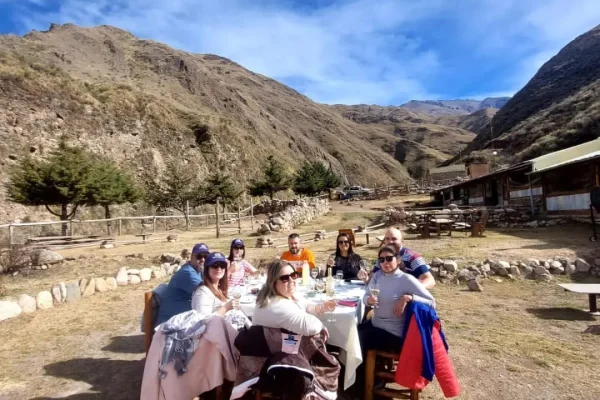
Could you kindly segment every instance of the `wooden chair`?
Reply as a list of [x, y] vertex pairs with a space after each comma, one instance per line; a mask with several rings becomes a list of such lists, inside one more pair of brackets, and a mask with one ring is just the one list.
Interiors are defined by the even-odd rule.
[[471, 227], [471, 236], [476, 237], [482, 237], [486, 227], [489, 216], [489, 212], [486, 210], [482, 212], [480, 221], [476, 222], [472, 222]]
[[374, 350], [368, 350], [365, 365], [365, 385], [364, 400], [373, 400], [375, 396], [381, 396], [389, 398], [412, 400], [418, 400], [420, 391], [409, 389], [393, 389], [384, 387], [380, 389], [375, 389], [375, 377], [382, 379], [387, 383], [394, 383], [395, 365], [396, 367], [399, 356], [398, 354]]
[[[355, 242], [355, 237], [353, 229], [339, 229], [338, 234], [347, 234], [349, 237], [352, 244], [353, 248], [356, 247]], [[337, 247], [337, 242], [336, 245]]]
[[146, 354], [148, 354], [154, 333], [154, 324], [155, 320], [154, 317], [155, 313], [154, 311], [158, 304], [153, 292], [149, 291], [144, 293], [144, 326], [145, 346], [145, 350]]

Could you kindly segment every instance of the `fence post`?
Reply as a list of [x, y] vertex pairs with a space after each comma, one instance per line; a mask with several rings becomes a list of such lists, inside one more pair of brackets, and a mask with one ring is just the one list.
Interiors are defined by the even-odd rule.
[[209, 225], [209, 216], [208, 213], [205, 217], [205, 225], [207, 229]]
[[73, 237], [74, 228], [73, 224], [73, 220], [69, 220], [69, 236]]
[[238, 204], [237, 208], [238, 226], [238, 234], [241, 234], [241, 229], [242, 231], [241, 224], [241, 214], [240, 207]]
[[14, 227], [11, 223], [8, 228], [9, 228], [9, 244], [12, 246], [14, 243], [13, 237], [14, 233]]
[[220, 203], [218, 197], [216, 200], [215, 210], [216, 218], [216, 238], [219, 238], [220, 236], [220, 226], [219, 228], [220, 218], [219, 209]]
[[153, 217], [152, 226], [152, 233], [155, 233], [156, 231], [156, 216]]
[[118, 220], [118, 236], [121, 236], [122, 234], [122, 221], [120, 217]]
[[250, 215], [251, 227], [250, 231], [253, 232], [254, 230], [254, 224], [253, 207], [253, 199], [254, 198], [250, 197]]

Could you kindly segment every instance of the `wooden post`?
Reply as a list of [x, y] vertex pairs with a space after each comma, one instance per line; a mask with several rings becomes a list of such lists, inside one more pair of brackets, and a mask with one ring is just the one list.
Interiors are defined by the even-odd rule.
[[255, 231], [254, 230], [254, 225], [253, 206], [253, 199], [254, 198], [250, 197], [250, 214], [251, 228], [251, 232]]
[[218, 198], [217, 198], [215, 207], [216, 221], [216, 238], [219, 238], [220, 236], [220, 226], [219, 228], [220, 220], [220, 209], [219, 211], [220, 203]]
[[74, 229], [73, 224], [73, 220], [70, 220], [69, 223], [69, 236], [73, 236]]
[[118, 236], [121, 236], [122, 234], [122, 221], [119, 217], [118, 224]]
[[189, 200], [186, 200], [186, 229], [188, 232], [190, 228], [189, 207]]
[[12, 245], [14, 244], [14, 227], [13, 225], [9, 225], [9, 244]]
[[238, 204], [237, 208], [238, 226], [238, 234], [241, 234], [241, 214], [240, 207]]
[[156, 216], [153, 217], [152, 226], [152, 233], [155, 233], [156, 231], [156, 218], [157, 220]]
[[205, 218], [205, 225], [208, 229], [209, 223], [209, 215], [206, 215]]

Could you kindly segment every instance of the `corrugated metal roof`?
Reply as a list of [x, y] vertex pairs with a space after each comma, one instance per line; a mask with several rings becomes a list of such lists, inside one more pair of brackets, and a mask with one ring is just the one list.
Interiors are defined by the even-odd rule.
[[583, 161], [594, 159], [600, 157], [600, 150], [594, 152], [583, 155], [561, 162], [550, 165], [546, 167], [535, 170], [528, 174], [533, 174], [553, 169]]
[[579, 145], [570, 147], [565, 149], [547, 154], [530, 160], [533, 164], [532, 172], [546, 170], [561, 165], [565, 165], [581, 158], [589, 158], [589, 155], [600, 151], [600, 139], [596, 139]]

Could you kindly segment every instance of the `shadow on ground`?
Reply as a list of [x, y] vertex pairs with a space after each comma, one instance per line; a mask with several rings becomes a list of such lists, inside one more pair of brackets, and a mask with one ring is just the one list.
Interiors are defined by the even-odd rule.
[[527, 308], [526, 311], [541, 319], [552, 320], [577, 321], [594, 321], [596, 320], [593, 315], [586, 311], [580, 310], [574, 308], [558, 307], [553, 308]]
[[44, 367], [46, 374], [55, 377], [88, 383], [91, 387], [87, 393], [80, 393], [59, 397], [38, 397], [29, 400], [49, 400], [53, 399], [86, 400], [108, 399], [115, 400], [127, 400], [139, 398], [142, 377], [144, 366], [144, 360], [130, 361], [105, 359], [83, 358], [50, 364]]
[[137, 354], [144, 353], [145, 350], [144, 345], [144, 335], [142, 334], [140, 335], [135, 335], [123, 336], [111, 337], [111, 343], [101, 349], [104, 351], [108, 351], [116, 353], [133, 354]]

